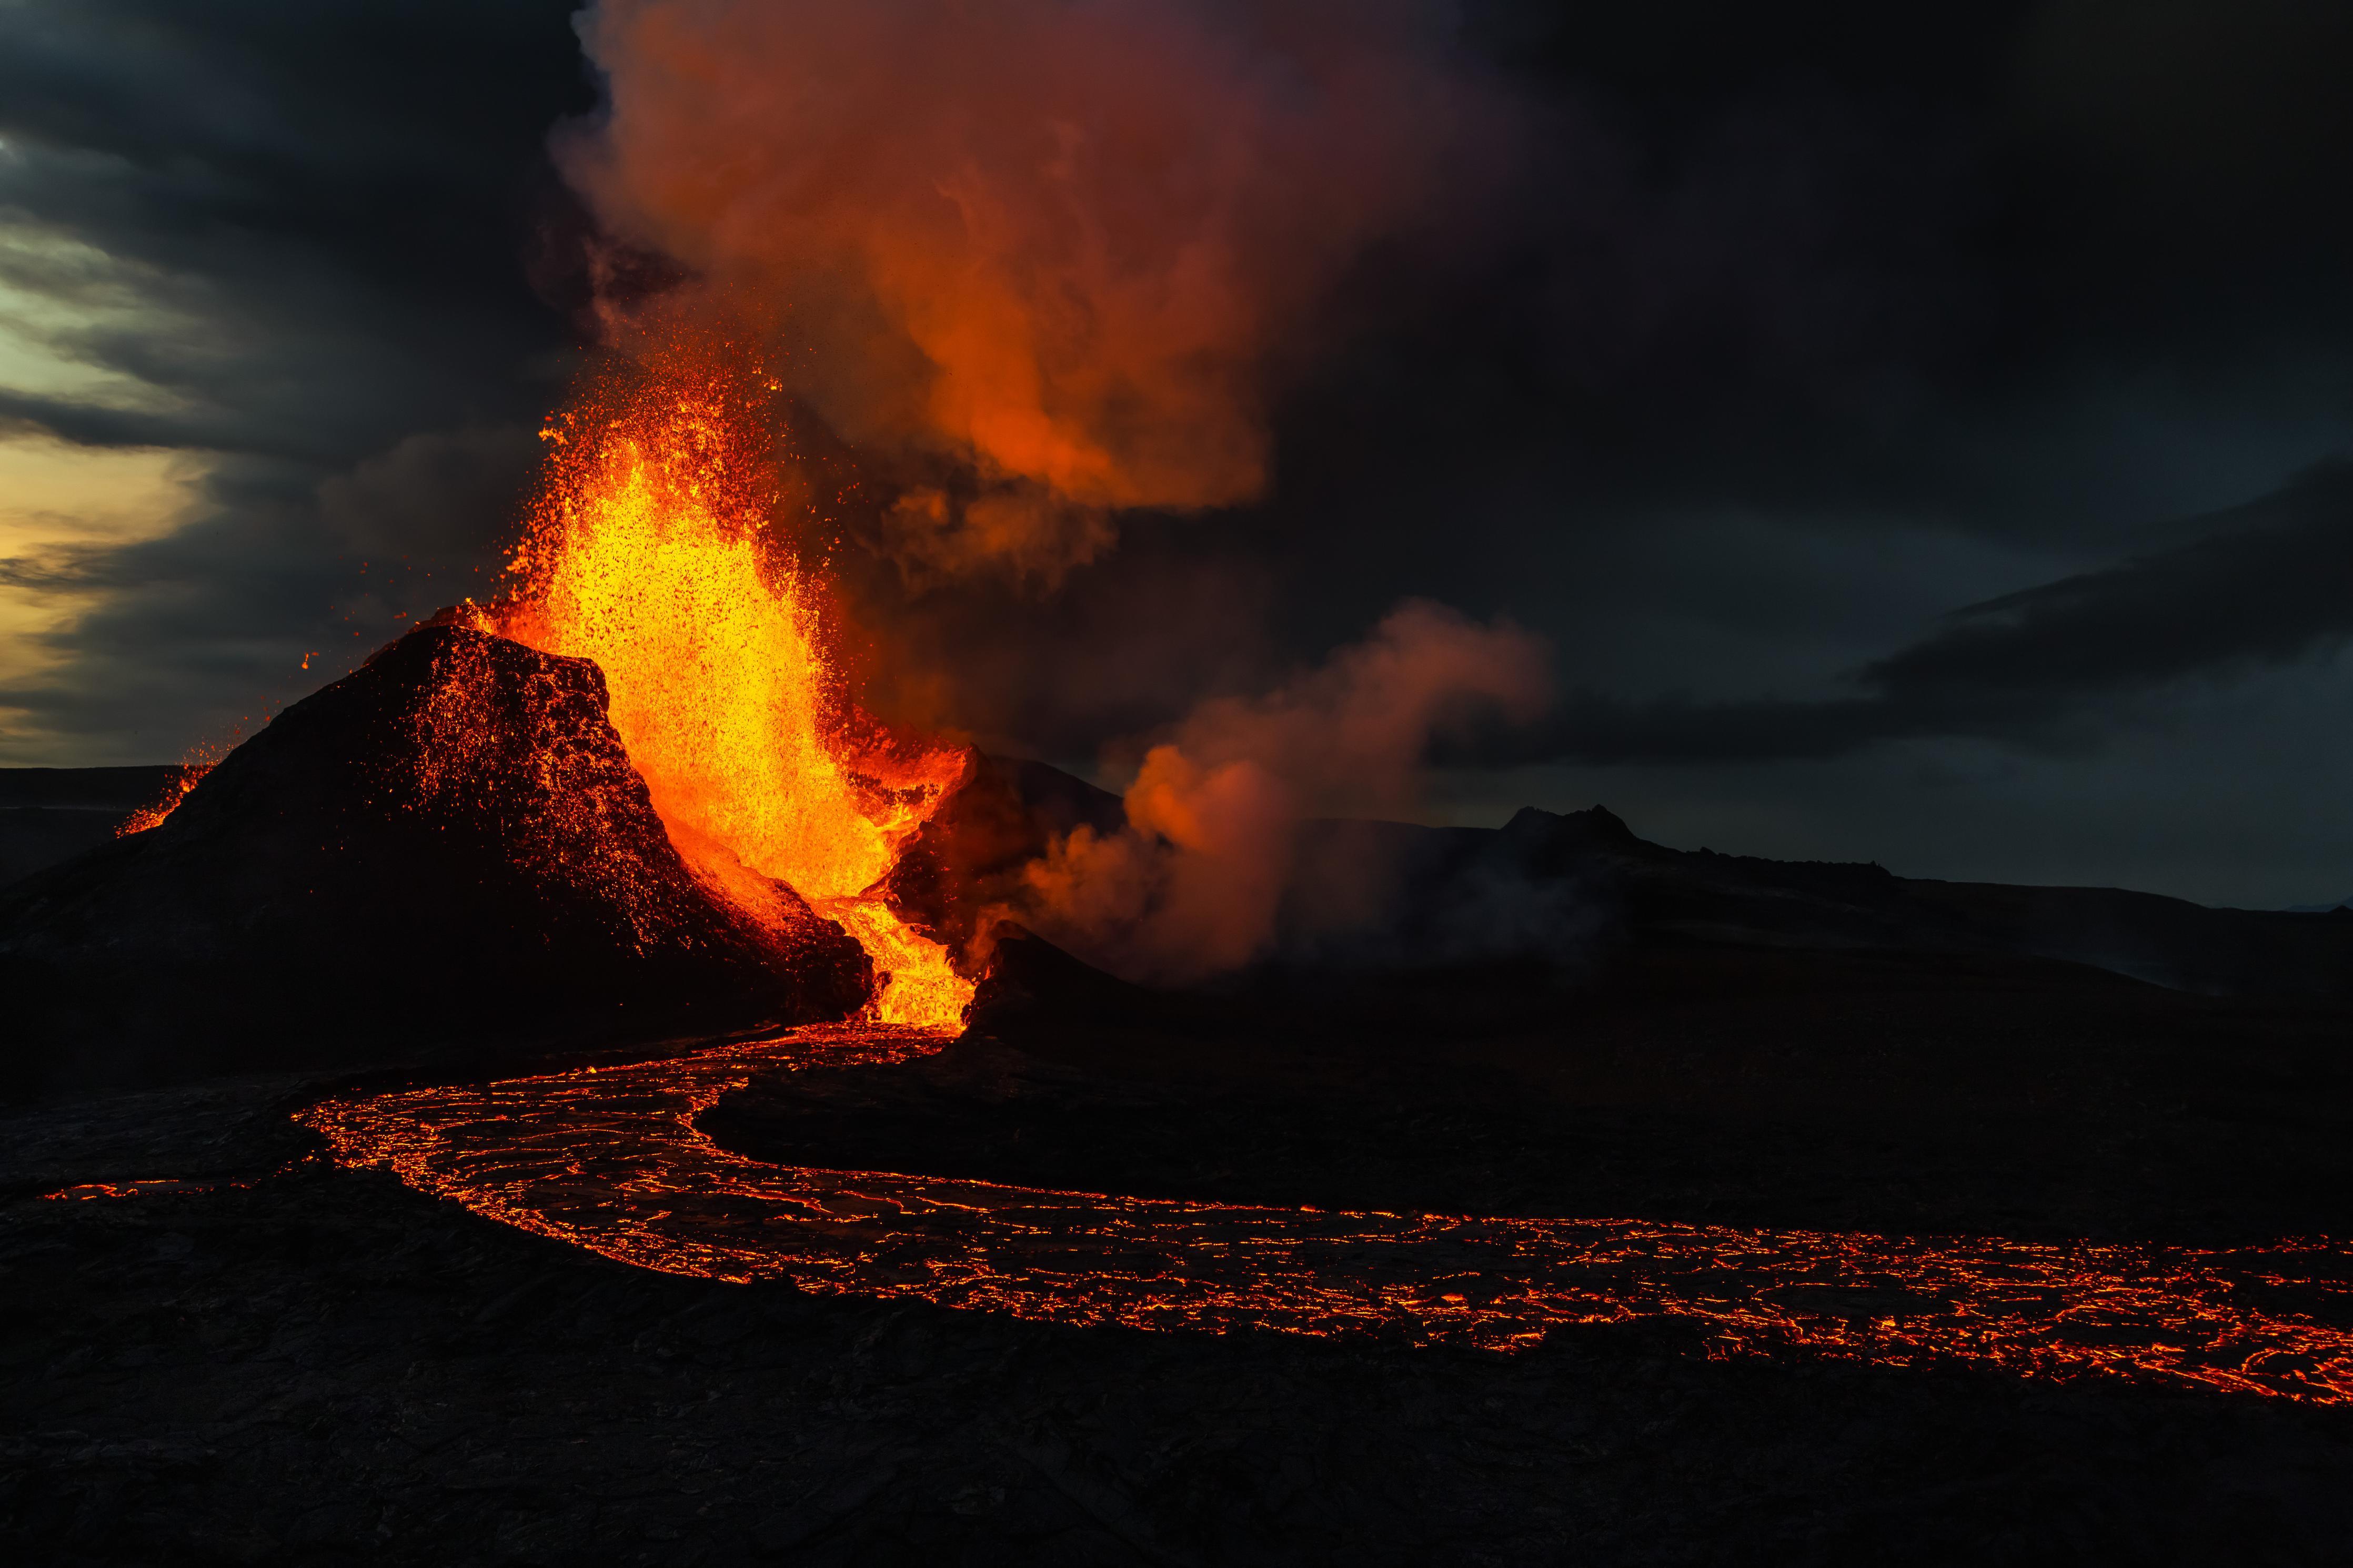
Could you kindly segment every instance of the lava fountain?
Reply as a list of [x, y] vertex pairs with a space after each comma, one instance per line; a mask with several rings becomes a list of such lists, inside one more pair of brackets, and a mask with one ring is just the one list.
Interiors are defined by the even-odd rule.
[[678, 349], [649, 356], [631, 380], [593, 385], [543, 432], [553, 450], [512, 568], [514, 595], [487, 614], [495, 630], [543, 652], [594, 660], [607, 681], [611, 719], [676, 847], [697, 874], [733, 903], [773, 927], [783, 916], [775, 884], [785, 884], [855, 938], [872, 960], [881, 984], [870, 1010], [876, 1022], [945, 1031], [959, 1026], [975, 987], [954, 969], [946, 948], [909, 927], [890, 906], [881, 887], [903, 848], [970, 766], [962, 750], [895, 737], [855, 706], [828, 651], [826, 589], [801, 554], [776, 546], [769, 523], [780, 492], [765, 377], [725, 353]]

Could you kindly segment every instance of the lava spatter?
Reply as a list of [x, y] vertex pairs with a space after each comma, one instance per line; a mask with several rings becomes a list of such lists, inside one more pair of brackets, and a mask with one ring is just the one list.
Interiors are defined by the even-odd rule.
[[135, 810], [116, 827], [116, 837], [123, 837], [153, 829], [167, 819], [180, 804], [210, 772], [218, 760], [217, 756], [206, 754], [183, 764], [174, 773], [156, 800]]

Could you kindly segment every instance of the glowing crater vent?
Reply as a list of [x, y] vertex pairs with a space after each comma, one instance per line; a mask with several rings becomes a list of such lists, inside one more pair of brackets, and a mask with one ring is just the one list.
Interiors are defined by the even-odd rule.
[[904, 847], [969, 766], [963, 751], [896, 742], [854, 707], [824, 649], [821, 584], [763, 543], [775, 491], [767, 419], [741, 374], [672, 361], [655, 363], [642, 384], [591, 395], [546, 433], [554, 451], [514, 570], [521, 592], [498, 616], [500, 631], [542, 651], [593, 659], [608, 683], [611, 719], [674, 843], [695, 872], [749, 913], [772, 922], [778, 917], [771, 879], [787, 885], [862, 944], [883, 980], [871, 1010], [879, 1022], [937, 1029], [956, 1028], [973, 993], [942, 945], [904, 925], [881, 889]]

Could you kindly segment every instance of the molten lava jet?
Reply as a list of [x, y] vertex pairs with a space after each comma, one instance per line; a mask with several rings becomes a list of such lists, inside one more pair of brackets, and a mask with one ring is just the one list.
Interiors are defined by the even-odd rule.
[[780, 556], [766, 530], [778, 493], [761, 380], [724, 356], [678, 349], [649, 359], [642, 382], [597, 387], [544, 433], [554, 447], [547, 475], [512, 567], [517, 595], [487, 615], [497, 631], [543, 652], [593, 659], [609, 688], [610, 717], [674, 844], [699, 877], [756, 920], [781, 919], [774, 885], [782, 882], [849, 932], [871, 958], [880, 982], [871, 1013], [876, 1022], [945, 1031], [959, 1026], [974, 989], [943, 945], [906, 925], [881, 890], [901, 852], [970, 766], [963, 751], [893, 738], [850, 702], [828, 649], [823, 586], [800, 560]]

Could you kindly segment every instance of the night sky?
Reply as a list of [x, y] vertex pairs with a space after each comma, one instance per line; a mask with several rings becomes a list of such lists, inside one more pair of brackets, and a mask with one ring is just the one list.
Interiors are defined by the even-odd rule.
[[[837, 542], [844, 580], [899, 647], [951, 672], [929, 718], [1082, 769], [1217, 693], [1259, 689], [1357, 637], [1410, 596], [1515, 623], [1548, 642], [1557, 697], [1544, 719], [1453, 732], [1434, 752], [1428, 816], [1492, 825], [1520, 805], [1609, 805], [1658, 841], [1787, 858], [1873, 858], [1905, 875], [2120, 885], [2256, 908], [2334, 901], [2353, 891], [2353, 13], [2341, 0], [2057, 0], [2044, 4], [1491, 4], [1388, 7], [1395, 43], [1477, 108], [1477, 134], [1430, 134], [1430, 188], [1321, 276], [1266, 379], [1267, 479], [1253, 500], [1119, 514], [1116, 543], [1054, 578], [892, 576], [849, 507]], [[0, 6], [0, 764], [156, 763], [232, 740], [444, 603], [488, 592], [540, 455], [536, 432], [589, 357], [599, 219], [549, 148], [596, 125], [602, 89], [563, 0], [290, 4], [18, 0]], [[818, 403], [803, 413], [807, 446], [862, 461]], [[1282, 6], [1295, 27], [1351, 28], [1356, 6]]]

